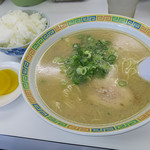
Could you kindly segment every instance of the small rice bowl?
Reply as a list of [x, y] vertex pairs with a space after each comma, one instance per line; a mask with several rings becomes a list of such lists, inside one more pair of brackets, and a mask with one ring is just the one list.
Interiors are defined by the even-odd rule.
[[30, 15], [26, 12], [21, 10], [14, 10], [5, 15], [0, 18], [0, 47], [8, 48], [17, 47], [24, 45], [30, 42], [40, 33], [46, 29], [47, 25], [47, 19], [42, 17], [43, 16], [39, 13], [34, 13]]

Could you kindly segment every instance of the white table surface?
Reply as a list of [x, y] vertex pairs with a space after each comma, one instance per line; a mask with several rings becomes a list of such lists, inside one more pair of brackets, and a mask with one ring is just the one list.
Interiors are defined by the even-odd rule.
[[[6, 106], [0, 108], [0, 134], [17, 136], [21, 137], [25, 137], [38, 139], [61, 142], [85, 145], [100, 147], [111, 148], [125, 150], [150, 150], [150, 123], [147, 124], [137, 129], [130, 132], [119, 135], [112, 136], [98, 137], [83, 136], [70, 133], [61, 130], [51, 125], [44, 121], [38, 116], [33, 111], [23, 98], [21, 95], [20, 97], [13, 102]], [[33, 7], [18, 7], [8, 0], [5, 0], [0, 6], [0, 16], [4, 14], [9, 10], [18, 9], [36, 9], [41, 11], [47, 14], [50, 19], [50, 25], [52, 25], [62, 21], [62, 20], [79, 15], [95, 13], [107, 13], [107, 0], [87, 0], [80, 2], [75, 2], [55, 3], [50, 0], [48, 0], [40, 4]], [[150, 25], [150, 0], [144, 0], [140, 1], [137, 7], [135, 18], [149, 25]], [[6, 55], [0, 52], [0, 62], [5, 61], [20, 61], [19, 59], [12, 57]]]

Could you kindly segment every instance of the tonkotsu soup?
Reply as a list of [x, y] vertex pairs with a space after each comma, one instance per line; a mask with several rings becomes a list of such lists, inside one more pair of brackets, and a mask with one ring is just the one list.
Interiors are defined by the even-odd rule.
[[85, 30], [71, 34], [62, 38], [49, 47], [45, 53], [42, 56], [37, 65], [35, 73], [37, 89], [41, 98], [50, 110], [67, 120], [78, 123], [87, 124], [92, 124], [96, 125], [101, 124], [112, 123], [126, 119], [142, 111], [150, 102], [150, 82], [143, 80], [138, 74], [137, 66], [141, 61], [150, 55], [149, 49], [140, 41], [132, 37], [121, 32], [105, 29], [92, 29], [90, 30]]

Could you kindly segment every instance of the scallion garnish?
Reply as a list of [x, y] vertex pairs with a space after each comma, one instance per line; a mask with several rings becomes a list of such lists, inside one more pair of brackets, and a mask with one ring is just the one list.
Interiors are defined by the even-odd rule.
[[65, 68], [65, 72], [67, 75], [72, 81], [75, 84], [85, 83], [85, 82], [94, 77], [103, 78], [107, 75], [110, 69], [110, 66], [115, 62], [117, 55], [116, 57], [115, 49], [111, 47], [111, 42], [103, 39], [101, 40], [96, 40], [92, 37], [89, 35], [82, 35], [78, 36], [78, 38], [80, 41], [80, 43], [74, 43], [73, 46], [73, 50], [72, 55], [62, 61], [62, 58], [58, 59], [59, 58], [54, 59], [55, 61], [53, 62], [57, 62], [64, 66], [63, 68]]
[[119, 80], [121, 81], [118, 81], [118, 85], [121, 87], [123, 87], [127, 86], [127, 81], [123, 80]]

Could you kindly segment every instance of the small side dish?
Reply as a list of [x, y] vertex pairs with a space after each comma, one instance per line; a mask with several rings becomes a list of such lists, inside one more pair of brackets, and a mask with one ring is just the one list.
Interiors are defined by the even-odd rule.
[[15, 100], [21, 93], [19, 86], [18, 77], [19, 63], [13, 62], [4, 62], [0, 64], [0, 107], [5, 105]]

